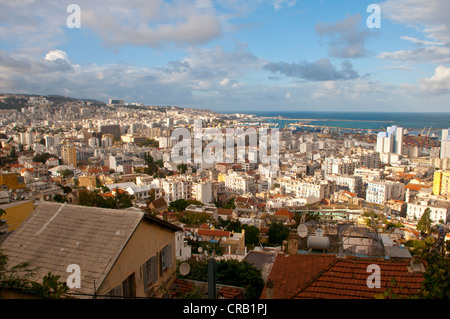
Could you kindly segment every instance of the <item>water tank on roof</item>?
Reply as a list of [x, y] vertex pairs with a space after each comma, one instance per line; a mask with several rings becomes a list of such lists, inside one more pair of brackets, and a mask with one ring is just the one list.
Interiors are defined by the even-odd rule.
[[328, 237], [318, 236], [309, 236], [307, 240], [307, 243], [308, 249], [323, 250], [328, 250], [330, 246], [330, 240]]
[[308, 249], [321, 250], [325, 250], [329, 249], [330, 244], [330, 240], [328, 237], [324, 237], [323, 234], [323, 230], [319, 228], [315, 232], [315, 236], [309, 236], [307, 240], [307, 245]]

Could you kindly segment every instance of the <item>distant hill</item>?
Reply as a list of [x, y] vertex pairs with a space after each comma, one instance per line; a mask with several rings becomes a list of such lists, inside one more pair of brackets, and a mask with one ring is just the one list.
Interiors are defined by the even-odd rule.
[[106, 105], [106, 103], [92, 99], [84, 99], [74, 98], [58, 95], [49, 95], [27, 94], [11, 94], [7, 93], [1, 94], [0, 92], [0, 96], [8, 96], [0, 101], [0, 109], [13, 109], [20, 110], [21, 108], [29, 106], [28, 101], [30, 97], [43, 97], [57, 105], [72, 102], [90, 102], [94, 105]]

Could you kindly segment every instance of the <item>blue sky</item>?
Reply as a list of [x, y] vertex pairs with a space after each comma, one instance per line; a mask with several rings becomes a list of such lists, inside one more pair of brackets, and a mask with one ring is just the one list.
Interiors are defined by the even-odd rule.
[[[10, 93], [58, 94], [81, 98], [92, 98], [107, 102], [110, 97], [151, 105], [174, 105], [183, 107], [206, 108], [217, 111], [291, 110], [323, 111], [449, 111], [450, 71], [450, 2], [443, 0], [387, 0], [378, 2], [355, 0], [253, 0], [249, 1], [225, 0], [158, 0], [102, 1], [74, 0], [68, 1], [0, 0], [0, 92]], [[365, 9], [372, 4], [378, 5], [381, 11], [381, 28], [368, 28], [367, 18], [372, 14]], [[80, 28], [68, 28], [67, 19], [73, 13], [66, 10], [71, 3], [79, 5]]]

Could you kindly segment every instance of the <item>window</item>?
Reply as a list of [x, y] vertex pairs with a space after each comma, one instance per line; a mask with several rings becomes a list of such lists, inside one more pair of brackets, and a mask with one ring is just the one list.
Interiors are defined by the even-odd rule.
[[115, 297], [122, 297], [123, 294], [122, 285], [120, 285], [114, 288], [108, 293], [107, 294], [108, 296]]
[[135, 274], [133, 273], [122, 283], [123, 295], [125, 297], [135, 297], [136, 295], [135, 276]]
[[161, 264], [161, 271], [162, 273], [169, 268], [172, 267], [172, 246], [173, 245], [169, 244], [162, 249], [160, 254]]
[[143, 264], [143, 273], [144, 287], [146, 291], [147, 291], [150, 286], [158, 280], [158, 273], [157, 268], [158, 266], [157, 257], [156, 255], [152, 257], [149, 260]]

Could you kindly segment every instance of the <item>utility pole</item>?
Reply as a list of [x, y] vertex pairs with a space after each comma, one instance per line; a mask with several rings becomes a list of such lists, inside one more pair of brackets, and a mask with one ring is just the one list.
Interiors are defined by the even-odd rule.
[[217, 268], [216, 261], [214, 258], [210, 258], [208, 262], [208, 298], [211, 299], [216, 299], [216, 286]]

